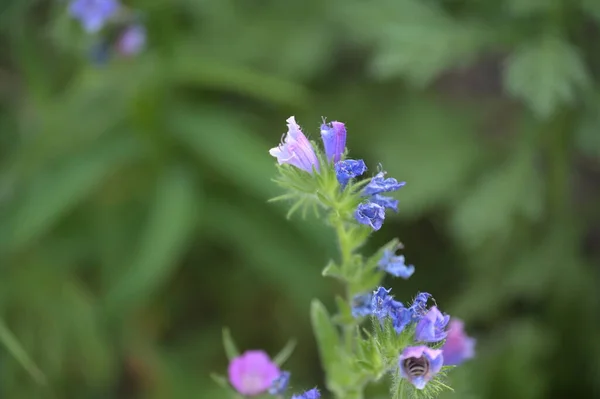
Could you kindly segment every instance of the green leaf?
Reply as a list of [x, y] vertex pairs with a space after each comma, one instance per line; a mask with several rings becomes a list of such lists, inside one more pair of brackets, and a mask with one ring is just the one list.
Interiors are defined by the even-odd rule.
[[17, 197], [17, 203], [11, 211], [11, 215], [7, 231], [8, 238], [1, 245], [8, 245], [11, 249], [16, 250], [48, 231], [64, 215], [91, 194], [103, 181], [107, 177], [125, 163], [129, 163], [137, 159], [139, 152], [138, 143], [130, 137], [125, 137], [120, 139], [112, 139], [109, 143], [99, 144], [88, 151], [65, 161], [58, 168], [41, 173], [29, 185], [23, 195]]
[[311, 304], [311, 320], [320, 355], [325, 370], [331, 378], [331, 375], [334, 371], [338, 358], [337, 352], [340, 344], [340, 339], [339, 334], [328, 313], [323, 304], [315, 298]]
[[509, 58], [506, 68], [504, 79], [504, 84], [508, 92], [514, 96], [523, 99], [532, 109], [539, 118], [548, 118], [561, 106], [572, 103], [575, 99], [578, 90], [589, 84], [590, 78], [585, 65], [577, 49], [562, 38], [548, 34], [540, 38], [524, 44]]
[[227, 381], [227, 378], [218, 374], [214, 373], [210, 373], [210, 375], [211, 379], [221, 387], [224, 388], [229, 388], [229, 385]]
[[192, 177], [187, 170], [177, 167], [172, 167], [165, 170], [156, 183], [156, 191], [145, 228], [141, 236], [131, 264], [125, 271], [118, 281], [113, 285], [106, 298], [109, 308], [122, 313], [130, 307], [138, 306], [147, 300], [165, 281], [173, 271], [178, 259], [185, 247], [192, 231], [197, 222], [200, 199]]
[[223, 328], [222, 333], [222, 339], [225, 352], [229, 360], [231, 360], [239, 356], [240, 354], [228, 328]]
[[450, 68], [469, 63], [487, 41], [487, 32], [468, 21], [458, 21], [445, 14], [433, 4], [420, 1], [406, 0], [399, 0], [397, 7], [392, 8], [392, 12], [396, 13], [398, 17], [379, 27], [380, 34], [377, 52], [374, 59], [373, 71], [376, 76], [385, 78], [400, 74], [405, 76], [414, 84], [422, 86], [427, 84], [442, 72]]
[[46, 378], [43, 372], [36, 365], [23, 348], [17, 339], [7, 327], [1, 319], [0, 321], [0, 340], [2, 343], [11, 354], [23, 367], [38, 384], [46, 384]]
[[295, 339], [290, 339], [292, 340], [289, 340], [285, 347], [273, 358], [273, 360], [278, 366], [282, 366], [289, 358], [293, 353], [295, 349], [297, 342]]
[[334, 261], [330, 261], [327, 265], [322, 272], [322, 275], [326, 277], [332, 277], [337, 278], [345, 281], [345, 277], [341, 269]]

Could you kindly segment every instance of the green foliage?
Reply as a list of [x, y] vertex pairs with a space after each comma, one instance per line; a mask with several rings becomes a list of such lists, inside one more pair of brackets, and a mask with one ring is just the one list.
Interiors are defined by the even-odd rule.
[[[467, 331], [478, 338], [477, 358], [451, 372], [447, 383], [457, 392], [441, 394], [440, 398], [506, 398], [591, 397], [597, 391], [598, 347], [598, 259], [600, 122], [598, 118], [598, 28], [600, 9], [596, 0], [567, 1], [505, 0], [497, 2], [429, 0], [334, 1], [248, 2], [229, 0], [126, 2], [142, 11], [149, 34], [149, 49], [138, 58], [113, 60], [104, 66], [91, 65], [86, 54], [92, 39], [65, 12], [65, 1], [9, 0], [0, 5], [0, 220], [0, 317], [6, 329], [0, 336], [0, 397], [25, 399], [122, 398], [232, 398], [237, 396], [210, 381], [209, 372], [227, 369], [220, 340], [222, 324], [233, 329], [240, 348], [263, 348], [273, 355], [295, 336], [299, 346], [286, 365], [293, 373], [296, 387], [324, 386], [314, 344], [306, 314], [312, 299], [337, 289], [339, 281], [321, 278], [320, 268], [334, 257], [324, 274], [366, 283], [351, 288], [358, 292], [376, 284], [382, 275], [372, 271], [369, 280], [341, 268], [331, 231], [309, 220], [285, 219], [290, 201], [266, 202], [282, 192], [271, 180], [277, 172], [267, 150], [277, 145], [289, 116], [295, 114], [315, 141], [321, 116], [347, 122], [349, 155], [366, 160], [372, 174], [380, 161], [390, 175], [408, 183], [398, 194], [400, 214], [388, 216], [373, 245], [363, 247], [366, 254], [398, 235], [417, 270], [402, 295], [421, 290], [433, 293], [443, 310], [465, 320]], [[335, 317], [321, 311], [335, 304], [329, 302], [312, 307], [339, 347], [344, 335], [337, 323], [348, 322], [349, 308], [340, 307]], [[382, 369], [373, 347], [364, 347], [362, 358], [376, 371]], [[353, 246], [364, 243], [366, 230], [357, 229], [345, 237]], [[389, 398], [388, 388], [369, 387], [368, 398]], [[358, 361], [329, 353], [345, 366]], [[351, 252], [348, 265], [366, 260]], [[362, 378], [353, 373], [332, 380]]]

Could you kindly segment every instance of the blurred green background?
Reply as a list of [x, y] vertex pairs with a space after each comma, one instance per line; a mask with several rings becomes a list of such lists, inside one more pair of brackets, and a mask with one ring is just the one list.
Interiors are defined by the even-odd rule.
[[[596, 0], [278, 0], [149, 0], [126, 3], [142, 12], [149, 32], [149, 48], [136, 59], [114, 59], [104, 66], [93, 65], [87, 55], [94, 41], [66, 14], [65, 1], [3, 0], [0, 6], [0, 337], [0, 397], [9, 399], [102, 398], [226, 398], [209, 377], [210, 371], [225, 373], [226, 359], [220, 342], [221, 326], [229, 326], [241, 349], [262, 348], [274, 355], [290, 337], [298, 338], [298, 349], [288, 364], [296, 391], [324, 383], [308, 317], [310, 298], [317, 297], [331, 307], [338, 284], [321, 277], [320, 270], [336, 252], [333, 234], [317, 220], [285, 219], [288, 204], [265, 202], [281, 192], [270, 180], [276, 171], [268, 149], [279, 143], [288, 116], [294, 115], [311, 138], [317, 139], [321, 116], [347, 123], [350, 156], [365, 159], [373, 172], [378, 163], [408, 185], [399, 192], [400, 214], [389, 214], [383, 229], [373, 236], [369, 251], [398, 235], [417, 271], [409, 281], [387, 281], [402, 301], [421, 290], [433, 293], [443, 310], [466, 321], [468, 332], [478, 339], [477, 358], [451, 374], [456, 392], [443, 398], [590, 398], [600, 394], [600, 88], [600, 2]], [[370, 390], [369, 398], [385, 398], [386, 386]]]

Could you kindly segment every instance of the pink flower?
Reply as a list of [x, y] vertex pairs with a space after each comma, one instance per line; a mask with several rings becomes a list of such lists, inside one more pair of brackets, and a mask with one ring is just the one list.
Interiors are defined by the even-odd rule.
[[468, 359], [473, 358], [474, 356], [475, 339], [467, 336], [464, 331], [464, 325], [462, 321], [457, 319], [452, 319], [449, 324], [448, 334], [445, 342], [442, 348], [444, 361], [444, 365], [457, 365]]
[[267, 391], [275, 379], [280, 375], [280, 371], [278, 367], [269, 357], [264, 351], [256, 350], [250, 350], [231, 360], [228, 369], [229, 380], [233, 387], [241, 394], [251, 396], [258, 395]]

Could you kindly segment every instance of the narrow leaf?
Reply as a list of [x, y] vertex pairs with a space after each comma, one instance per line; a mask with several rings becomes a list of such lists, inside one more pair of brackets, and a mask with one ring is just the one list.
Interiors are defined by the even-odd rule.
[[11, 354], [32, 377], [38, 384], [46, 384], [46, 378], [42, 371], [39, 369], [23, 348], [17, 339], [2, 321], [0, 321], [0, 340], [2, 343]]
[[336, 354], [340, 338], [337, 330], [323, 304], [316, 299], [312, 301], [311, 308], [311, 320], [319, 350], [320, 356], [325, 369], [330, 374], [337, 360], [337, 354]]
[[296, 346], [297, 342], [294, 338], [288, 341], [288, 342], [285, 346], [273, 359], [273, 360], [277, 365], [282, 366], [289, 358], [292, 354]]
[[239, 356], [240, 353], [234, 341], [228, 328], [223, 328], [222, 335], [223, 344], [227, 358], [231, 360]]

